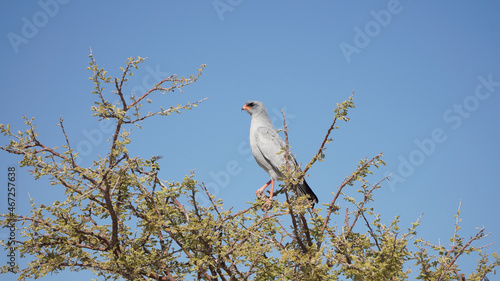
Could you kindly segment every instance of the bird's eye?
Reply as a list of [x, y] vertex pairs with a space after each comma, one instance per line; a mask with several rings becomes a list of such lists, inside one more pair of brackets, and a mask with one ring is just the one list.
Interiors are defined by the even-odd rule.
[[253, 107], [255, 105], [254, 102], [251, 102], [247, 104], [248, 106]]

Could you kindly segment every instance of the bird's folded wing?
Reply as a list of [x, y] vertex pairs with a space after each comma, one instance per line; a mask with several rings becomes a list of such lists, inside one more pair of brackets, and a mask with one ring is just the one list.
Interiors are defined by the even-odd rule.
[[[280, 167], [285, 167], [285, 152], [280, 153], [285, 145], [284, 141], [280, 137], [273, 128], [265, 127], [259, 127], [256, 131], [256, 144], [259, 150], [265, 159], [273, 168], [277, 173]], [[296, 162], [293, 159], [292, 162]]]

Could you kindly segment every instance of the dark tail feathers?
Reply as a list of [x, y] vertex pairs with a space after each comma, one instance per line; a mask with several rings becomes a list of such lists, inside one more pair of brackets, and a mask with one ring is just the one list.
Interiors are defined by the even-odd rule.
[[313, 208], [315, 203], [318, 203], [318, 199], [314, 192], [312, 190], [304, 179], [303, 178], [302, 182], [297, 185], [297, 194], [298, 196], [302, 196], [304, 195], [308, 196], [310, 201], [313, 203]]

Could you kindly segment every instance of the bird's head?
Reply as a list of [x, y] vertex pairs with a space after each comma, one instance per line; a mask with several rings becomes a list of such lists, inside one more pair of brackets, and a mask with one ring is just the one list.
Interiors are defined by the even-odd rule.
[[257, 114], [255, 113], [267, 112], [263, 103], [259, 101], [247, 101], [243, 107], [241, 109], [247, 111], [250, 115]]

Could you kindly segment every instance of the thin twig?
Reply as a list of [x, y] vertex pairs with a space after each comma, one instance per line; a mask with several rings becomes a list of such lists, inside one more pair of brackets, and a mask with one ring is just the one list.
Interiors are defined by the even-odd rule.
[[350, 229], [349, 224], [349, 209], [346, 205], [345, 220], [345, 225], [346, 229]]
[[286, 119], [284, 111], [282, 110], [283, 119], [283, 123], [284, 129], [283, 129], [285, 136], [286, 149], [285, 154], [286, 171], [288, 174], [289, 170], [289, 142], [288, 135], [287, 131], [288, 131], [286, 123]]
[[333, 130], [337, 120], [336, 116], [326, 134], [324, 139], [321, 144], [321, 145], [316, 154], [312, 159], [306, 166], [303, 172], [302, 178], [305, 174], [315, 162], [316, 162], [319, 157], [324, 149], [324, 147], [328, 140], [331, 132]]
[[355, 218], [349, 229], [349, 230], [346, 235], [347, 236], [353, 229], [361, 213], [362, 214], [364, 212], [363, 209], [369, 197], [376, 188], [380, 187], [380, 185], [383, 181], [388, 179], [388, 176], [387, 176], [374, 185], [372, 187], [369, 191], [364, 193], [364, 197], [363, 201], [359, 204], [358, 209], [357, 209]]
[[353, 180], [354, 180], [358, 173], [360, 171], [371, 165], [373, 161], [381, 156], [381, 154], [378, 154], [370, 160], [357, 169], [352, 175], [345, 179], [341, 185], [339, 187], [333, 199], [330, 203], [328, 207], [329, 207], [329, 210], [326, 217], [325, 218], [323, 226], [321, 232], [324, 232], [324, 228], [325, 229], [328, 222], [331, 214], [335, 208], [334, 207], [336, 201], [341, 193], [343, 188]]
[[71, 150], [71, 146], [63, 124], [64, 119], [63, 121], [62, 115], [60, 118], [60, 126], [65, 137], [66, 142], [68, 151], [70, 151], [69, 156], [70, 154], [71, 160], [71, 162], [74, 169], [76, 167], [73, 153]]
[[374, 233], [373, 229], [371, 228], [370, 224], [366, 218], [364, 214], [365, 213], [361, 213], [362, 216], [366, 223], [367, 227], [368, 227], [371, 234], [379, 251], [381, 251], [380, 244], [379, 246], [378, 240]]
[[144, 116], [128, 121], [124, 120], [123, 123], [126, 124], [133, 124], [142, 121], [147, 118], [157, 115], [161, 114], [165, 115], [170, 113], [179, 111], [179, 110], [187, 108], [193, 106], [195, 106], [209, 98], [207, 97], [204, 98], [195, 102], [189, 103], [183, 106], [178, 106], [167, 109], [161, 111], [150, 113]]

